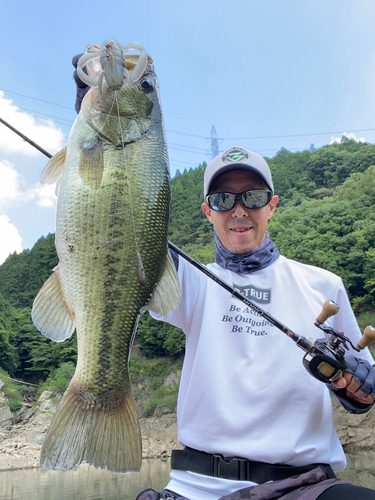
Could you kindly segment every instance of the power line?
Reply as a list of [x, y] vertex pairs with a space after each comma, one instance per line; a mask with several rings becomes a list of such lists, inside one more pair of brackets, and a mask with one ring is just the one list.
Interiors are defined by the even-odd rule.
[[[304, 137], [326, 135], [337, 134], [341, 134], [345, 133], [341, 130], [339, 131], [322, 132], [318, 132], [299, 134], [286, 134], [282, 135], [262, 136], [229, 137], [219, 138], [217, 139], [221, 141], [224, 140], [251, 140], [283, 138], [296, 137]], [[48, 104], [60, 107], [72, 111], [72, 107], [66, 106], [37, 98], [23, 94], [11, 91], [4, 89], [0, 89], [5, 92]], [[166, 132], [181, 135], [203, 139], [210, 140], [210, 138], [206, 136], [196, 135], [198, 134], [192, 134], [166, 129]], [[375, 128], [359, 129], [354, 129], [346, 128], [347, 133], [375, 131]], [[70, 121], [64, 118], [55, 117], [61, 120]], [[44, 116], [52, 116], [46, 114]]]
[[[184, 149], [173, 147], [169, 147], [169, 144], [167, 149], [174, 150], [185, 152], [196, 154], [202, 155], [202, 153], [198, 151], [194, 151], [186, 149]], [[206, 154], [208, 153], [208, 150], [205, 150]]]
[[192, 146], [190, 146], [182, 144], [171, 143], [167, 141], [168, 143], [168, 145], [184, 147], [194, 149], [205, 152], [206, 154], [207, 150], [207, 149], [200, 148]]
[[196, 165], [194, 166], [198, 165], [196, 163], [186, 162], [182, 160], [172, 160], [171, 158], [170, 163], [179, 163], [187, 165]]
[[23, 97], [34, 100], [52, 105], [63, 108], [68, 109], [71, 111], [73, 110], [73, 107], [70, 107], [55, 103], [47, 101], [30, 96], [24, 94], [18, 93], [4, 89], [0, 89], [1, 90], [4, 92], [5, 92]]
[[[40, 232], [37, 232], [21, 226], [20, 227], [17, 223], [17, 230], [18, 228], [29, 232], [30, 232], [34, 234], [40, 235]], [[30, 241], [29, 239], [28, 241]]]
[[[281, 148], [264, 149], [260, 150], [264, 152], [280, 151], [281, 149], [285, 149], [289, 151], [297, 151], [306, 150], [309, 148], [289, 148], [279, 147]], [[253, 151], [255, 152], [259, 151], [258, 149], [257, 151]]]
[[55, 119], [60, 120], [64, 120], [67, 122], [66, 125], [72, 125], [74, 122], [70, 120], [52, 115], [51, 115], [34, 110], [26, 109], [28, 108], [23, 108], [19, 107], [20, 110], [30, 112], [28, 113], [33, 113], [38, 115], [45, 116]]
[[208, 137], [197, 135], [186, 133], [174, 131], [168, 130], [166, 128], [166, 132], [173, 133], [177, 134], [182, 135], [193, 137], [205, 139], [208, 139]]
[[[346, 128], [346, 129], [338, 131], [323, 132], [319, 132], [299, 134], [287, 134], [283, 135], [263, 136], [257, 136], [235, 137], [226, 137], [218, 138], [218, 140], [243, 140], [266, 139], [280, 138], [297, 137], [305, 137], [321, 135], [342, 134], [346, 131], [348, 131], [347, 133], [375, 131], [375, 128], [361, 129], [350, 129]], [[200, 138], [208, 140], [211, 139], [208, 137], [184, 133], [170, 130], [166, 130], [166, 132]]]
[[359, 132], [374, 131], [375, 128], [370, 128], [368, 129], [356, 129], [358, 130], [344, 129], [350, 132], [343, 132], [342, 130], [338, 131], [328, 132], [321, 132], [305, 134], [292, 134], [286, 135], [264, 136], [259, 136], [239, 137], [225, 138], [222, 140], [230, 140], [265, 139], [277, 138], [298, 137], [304, 137], [320, 135], [324, 135], [339, 134]]

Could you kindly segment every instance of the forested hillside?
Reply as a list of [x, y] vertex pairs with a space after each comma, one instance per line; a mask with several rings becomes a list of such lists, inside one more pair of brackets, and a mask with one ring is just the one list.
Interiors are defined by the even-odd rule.
[[[268, 160], [273, 174], [276, 194], [280, 197], [279, 205], [269, 226], [270, 235], [283, 255], [305, 263], [320, 266], [338, 274], [343, 278], [361, 326], [374, 320], [375, 302], [375, 146], [350, 140], [344, 137], [342, 141], [316, 150], [293, 153], [283, 149], [273, 158]], [[62, 343], [53, 343], [41, 335], [32, 324], [30, 314], [33, 299], [58, 262], [54, 247], [54, 234], [39, 239], [32, 249], [11, 255], [0, 267], [0, 367], [12, 375], [37, 380], [44, 379], [63, 363], [76, 360], [76, 336]], [[205, 217], [200, 207], [203, 200], [203, 177], [206, 163], [177, 175], [172, 180], [173, 198], [169, 239], [199, 261], [205, 263], [213, 261], [215, 250], [211, 225]], [[151, 357], [165, 356], [180, 357], [184, 350], [184, 337], [181, 331], [153, 320], [146, 314], [141, 318], [136, 342], [144, 355]]]

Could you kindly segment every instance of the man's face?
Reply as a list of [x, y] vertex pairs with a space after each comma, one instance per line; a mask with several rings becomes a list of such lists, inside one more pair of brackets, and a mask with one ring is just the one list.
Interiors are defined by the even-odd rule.
[[[214, 226], [216, 233], [224, 247], [232, 253], [239, 254], [248, 254], [258, 249], [265, 239], [268, 222], [272, 216], [278, 201], [278, 196], [273, 196], [269, 204], [259, 209], [246, 209], [239, 199], [231, 210], [223, 212], [214, 211], [205, 203], [202, 204], [202, 209], [209, 220]], [[257, 175], [252, 172], [244, 170], [233, 170], [222, 175], [214, 182], [210, 194], [221, 192], [228, 192], [238, 194], [251, 189], [269, 189], [265, 182]]]

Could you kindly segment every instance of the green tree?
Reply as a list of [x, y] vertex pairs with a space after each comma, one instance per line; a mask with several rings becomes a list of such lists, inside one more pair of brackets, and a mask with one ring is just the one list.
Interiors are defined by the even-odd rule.
[[[283, 255], [301, 262], [321, 267], [340, 275], [343, 279], [355, 309], [364, 318], [370, 317], [375, 307], [375, 145], [358, 142], [344, 136], [340, 142], [317, 149], [293, 153], [283, 148], [272, 158], [268, 159], [273, 176], [276, 193], [280, 196], [279, 204], [269, 226], [270, 235]], [[11, 255], [0, 267], [0, 340], [0, 365], [10, 373], [42, 380], [57, 370], [62, 363], [75, 363], [77, 354], [75, 334], [64, 343], [55, 343], [42, 336], [32, 324], [30, 313], [33, 300], [57, 263], [57, 257], [54, 246], [54, 234], [39, 239], [32, 249]], [[197, 168], [178, 172], [172, 180], [172, 206], [169, 239], [198, 261], [206, 264], [214, 260], [215, 247], [212, 227], [202, 212], [204, 172], [207, 164], [201, 163]], [[185, 336], [180, 330], [153, 319], [146, 313], [141, 319], [138, 330], [138, 345], [146, 356], [180, 356], [184, 351]]]
[[19, 363], [19, 359], [17, 351], [13, 344], [14, 339], [16, 335], [14, 316], [14, 310], [9, 303], [0, 293], [0, 367], [7, 371], [10, 375], [14, 375], [15, 372]]
[[137, 339], [139, 347], [146, 356], [151, 357], [169, 356], [178, 357], [184, 353], [185, 347], [185, 336], [181, 330], [163, 322], [157, 321], [150, 316], [149, 313], [145, 313], [140, 319], [137, 332]]
[[12, 253], [0, 267], [0, 293], [15, 307], [21, 308], [26, 307], [31, 308], [34, 299], [43, 284], [52, 273], [52, 269], [57, 265], [58, 261], [54, 243], [54, 235], [50, 234], [46, 237], [41, 237], [35, 244], [32, 250], [25, 250], [20, 254]]

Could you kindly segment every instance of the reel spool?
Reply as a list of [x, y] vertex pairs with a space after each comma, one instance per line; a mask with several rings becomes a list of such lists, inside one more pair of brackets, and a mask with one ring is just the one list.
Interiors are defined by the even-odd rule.
[[362, 338], [355, 347], [350, 339], [346, 337], [342, 331], [337, 331], [330, 327], [324, 326], [324, 323], [331, 317], [339, 312], [339, 306], [334, 302], [330, 300], [324, 303], [323, 307], [314, 324], [326, 334], [328, 338], [318, 339], [306, 349], [306, 353], [303, 359], [303, 364], [308, 372], [317, 379], [325, 383], [330, 383], [340, 377], [347, 367], [344, 355], [349, 350], [348, 343], [356, 351], [358, 352], [367, 347], [371, 342], [375, 341], [375, 328], [370, 325], [365, 328]]

